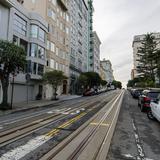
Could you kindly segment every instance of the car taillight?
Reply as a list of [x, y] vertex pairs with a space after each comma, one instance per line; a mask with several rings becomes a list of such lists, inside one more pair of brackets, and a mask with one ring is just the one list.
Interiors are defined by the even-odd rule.
[[148, 97], [144, 97], [144, 101], [149, 101], [152, 100]]

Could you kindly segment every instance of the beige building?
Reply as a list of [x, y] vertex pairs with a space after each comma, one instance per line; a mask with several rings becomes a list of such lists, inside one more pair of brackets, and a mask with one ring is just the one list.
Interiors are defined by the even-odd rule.
[[102, 65], [101, 63], [100, 65], [100, 69], [99, 74], [100, 72], [100, 78], [101, 76], [102, 80], [106, 80], [105, 71], [105, 70]]
[[[134, 74], [134, 78], [137, 77], [141, 76], [142, 74], [143, 73], [138, 73], [137, 68], [137, 67], [141, 65], [140, 62], [137, 61], [139, 57], [138, 57], [137, 53], [138, 55], [138, 51], [139, 49], [142, 45], [142, 43], [145, 37], [145, 34], [141, 35], [138, 35], [134, 36], [133, 45], [132, 43], [133, 53], [133, 61], [134, 69], [133, 67]], [[155, 36], [155, 39], [158, 44], [158, 47], [156, 48], [160, 49], [160, 33], [153, 33], [153, 36]]]
[[[69, 77], [69, 51], [70, 53], [69, 44], [70, 32], [69, 30], [70, 26], [68, 10], [68, 5], [67, 0], [25, 0], [23, 4], [25, 8], [27, 8], [29, 11], [39, 13], [48, 23], [47, 47], [46, 59], [47, 58], [46, 70], [60, 70], [64, 72], [67, 77]], [[68, 93], [69, 85], [67, 81], [64, 81], [64, 83], [59, 89], [58, 94], [66, 94]], [[52, 96], [52, 89], [50, 86], [46, 86], [46, 98], [51, 98]]]

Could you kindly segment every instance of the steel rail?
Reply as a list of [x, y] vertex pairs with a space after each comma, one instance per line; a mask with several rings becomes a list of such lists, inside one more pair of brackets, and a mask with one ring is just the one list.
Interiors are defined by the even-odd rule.
[[[6, 131], [1, 133], [0, 136], [0, 147], [1, 147], [8, 144], [20, 139], [38, 130], [48, 126], [49, 125], [53, 124], [51, 123], [56, 123], [56, 122], [61, 120], [65, 118], [67, 118], [68, 115], [61, 115], [57, 114], [46, 118], [46, 119], [37, 120], [27, 125], [16, 128], [15, 130], [13, 129], [7, 132]], [[92, 104], [90, 101], [84, 102], [80, 102], [83, 104], [81, 104], [75, 108], [74, 108], [69, 112], [74, 112], [75, 110], [80, 109], [83, 105], [83, 108], [86, 108], [90, 106], [94, 106], [93, 105], [97, 100], [99, 103], [99, 100], [103, 99], [103, 95], [102, 97], [94, 99], [94, 103], [92, 100]], [[58, 116], [60, 117], [57, 117]], [[41, 123], [42, 122], [44, 123]]]
[[[97, 118], [98, 114], [97, 112], [92, 118], [85, 123], [74, 132], [63, 141], [61, 142], [63, 143], [58, 144], [57, 147], [56, 147], [52, 149], [48, 152], [42, 157], [41, 158], [40, 160], [51, 160], [53, 157], [53, 160], [55, 156], [62, 150], [73, 140], [75, 140], [73, 139], [77, 137], [77, 135], [78, 135], [86, 128], [87, 128], [89, 124]], [[109, 103], [111, 104], [118, 96], [116, 95]], [[103, 99], [102, 98], [101, 105], [105, 105], [103, 103], [107, 100]], [[87, 140], [89, 136], [88, 135], [85, 139], [85, 141]], [[111, 95], [107, 98], [111, 98], [113, 95], [111, 97]], [[103, 110], [103, 109], [104, 108], [100, 109]], [[70, 158], [72, 157], [68, 157]], [[72, 159], [68, 159], [70, 160]]]

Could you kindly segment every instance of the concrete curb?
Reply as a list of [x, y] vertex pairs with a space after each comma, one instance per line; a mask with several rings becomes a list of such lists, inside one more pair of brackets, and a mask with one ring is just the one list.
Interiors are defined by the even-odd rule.
[[[56, 101], [53, 101], [53, 103], [47, 104], [40, 104], [42, 105], [38, 104], [37, 105], [30, 107], [21, 107], [23, 108], [19, 107], [18, 109], [16, 109], [5, 111], [0, 111], [0, 116], [11, 114], [21, 112], [23, 112], [35, 109], [46, 107], [50, 107], [57, 104], [62, 102], [71, 100], [81, 98], [82, 96], [73, 98], [69, 99], [65, 99]], [[51, 100], [50, 102], [52, 102]]]

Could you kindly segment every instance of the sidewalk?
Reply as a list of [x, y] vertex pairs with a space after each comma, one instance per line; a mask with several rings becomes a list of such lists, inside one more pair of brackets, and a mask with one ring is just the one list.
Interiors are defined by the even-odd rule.
[[58, 96], [56, 97], [60, 99], [56, 101], [52, 100], [54, 101], [48, 100], [41, 100], [29, 101], [28, 105], [27, 102], [25, 102], [17, 103], [13, 104], [13, 108], [12, 110], [4, 111], [0, 111], [0, 116], [3, 115], [12, 113], [24, 110], [24, 111], [27, 110], [36, 108], [40, 108], [45, 106], [54, 104], [60, 102], [69, 100], [79, 98], [83, 96], [73, 95], [60, 95], [62, 96]]

